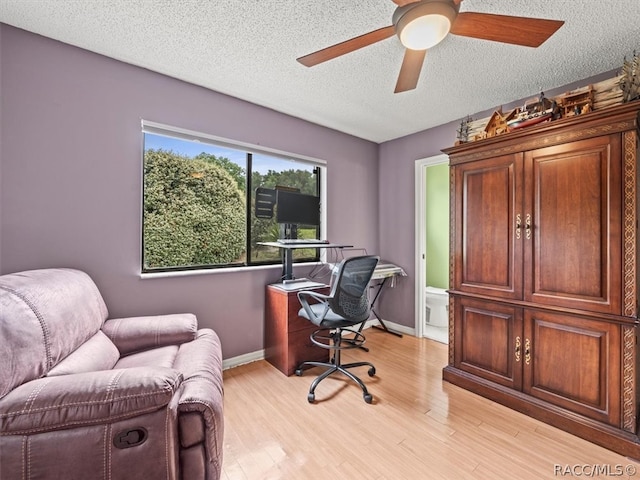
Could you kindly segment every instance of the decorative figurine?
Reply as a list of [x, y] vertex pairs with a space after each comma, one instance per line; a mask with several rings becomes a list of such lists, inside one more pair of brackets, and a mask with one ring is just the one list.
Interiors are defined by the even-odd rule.
[[503, 134], [509, 132], [508, 122], [515, 118], [519, 113], [519, 109], [514, 109], [506, 114], [502, 114], [502, 109], [500, 108], [493, 113], [484, 129], [485, 133], [485, 139]]
[[632, 59], [628, 60], [624, 58], [619, 86], [623, 93], [623, 101], [624, 103], [632, 101], [636, 99], [640, 99], [640, 59], [634, 50]]
[[513, 130], [537, 124], [546, 121], [556, 119], [559, 111], [557, 104], [555, 100], [550, 100], [545, 97], [542, 91], [538, 98], [527, 101], [522, 108], [520, 113], [507, 122], [509, 129]]
[[564, 118], [590, 112], [593, 110], [593, 106], [595, 95], [595, 90], [592, 84], [568, 92], [556, 98], [560, 108], [561, 116]]
[[468, 142], [469, 138], [470, 127], [469, 125], [472, 119], [469, 115], [461, 120], [460, 126], [457, 132], [457, 138], [456, 145]]

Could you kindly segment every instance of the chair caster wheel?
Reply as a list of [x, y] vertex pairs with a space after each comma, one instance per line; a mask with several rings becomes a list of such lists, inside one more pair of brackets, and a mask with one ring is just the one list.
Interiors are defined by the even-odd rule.
[[367, 404], [371, 404], [373, 398], [371, 394], [364, 394], [363, 396], [365, 401]]
[[368, 371], [368, 375], [371, 377], [372, 377], [376, 374], [376, 370], [375, 367], [371, 367]]
[[313, 393], [309, 393], [307, 398], [309, 403], [313, 403], [315, 400], [315, 394]]
[[295, 371], [295, 375], [298, 376], [302, 376], [303, 372], [302, 369], [296, 369]]

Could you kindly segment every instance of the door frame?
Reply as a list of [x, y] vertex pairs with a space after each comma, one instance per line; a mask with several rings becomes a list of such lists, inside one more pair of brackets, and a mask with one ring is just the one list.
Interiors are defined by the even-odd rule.
[[424, 294], [426, 286], [426, 223], [425, 219], [426, 209], [426, 169], [430, 166], [449, 162], [449, 158], [445, 153], [433, 156], [419, 159], [415, 161], [415, 219], [414, 223], [415, 227], [415, 270], [416, 274], [415, 289], [415, 313], [414, 318], [416, 319], [415, 330], [416, 337], [424, 337], [425, 315], [426, 307]]

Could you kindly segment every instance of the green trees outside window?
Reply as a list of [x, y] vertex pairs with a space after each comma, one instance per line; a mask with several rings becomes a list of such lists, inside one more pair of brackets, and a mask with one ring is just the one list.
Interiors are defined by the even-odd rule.
[[[143, 272], [275, 263], [280, 261], [280, 252], [276, 249], [260, 246], [257, 242], [274, 241], [279, 237], [279, 228], [274, 219], [259, 219], [253, 214], [254, 192], [257, 187], [274, 188], [278, 186], [292, 187], [313, 195], [319, 195], [318, 169], [312, 165], [265, 155], [202, 144], [180, 139], [145, 133], [144, 165], [143, 232]], [[299, 236], [303, 238], [318, 238], [319, 228], [299, 226]], [[304, 249], [296, 252], [296, 259], [317, 259], [317, 251]]]

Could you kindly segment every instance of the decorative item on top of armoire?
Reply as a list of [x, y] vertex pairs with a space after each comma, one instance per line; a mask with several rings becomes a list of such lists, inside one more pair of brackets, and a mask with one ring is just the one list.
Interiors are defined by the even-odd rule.
[[640, 459], [640, 440], [638, 422], [640, 407], [638, 316], [638, 172], [640, 104], [639, 100], [444, 149], [450, 160], [451, 196], [450, 253], [449, 363], [443, 370], [443, 379], [626, 456]]
[[474, 120], [470, 117], [472, 116], [468, 116], [461, 120], [459, 129], [457, 131], [457, 140], [455, 144], [458, 145], [462, 143], [465, 143], [469, 141], [470, 129], [470, 123]]
[[550, 121], [560, 117], [560, 112], [556, 101], [546, 98], [543, 91], [536, 98], [526, 101], [524, 105], [519, 109], [514, 110], [510, 116], [510, 119], [506, 122], [508, 129], [503, 133], [506, 133], [517, 129], [529, 127], [544, 122]]
[[623, 101], [626, 102], [632, 101], [640, 98], [640, 59], [634, 50], [633, 58], [630, 60], [624, 59], [623, 64], [620, 81], [620, 88], [623, 93]]
[[[501, 109], [496, 110], [491, 116], [475, 120], [468, 116], [461, 120], [460, 127], [457, 132], [456, 146], [464, 143], [482, 140], [489, 137], [505, 134], [518, 128], [538, 123], [542, 120], [555, 120], [583, 114], [640, 99], [640, 59], [635, 51], [630, 61], [625, 58], [619, 74], [611, 78], [575, 89], [549, 99], [544, 98], [544, 93], [534, 100], [527, 101], [523, 107], [518, 107], [503, 115]], [[549, 114], [541, 118], [540, 112], [530, 112], [531, 107], [535, 106], [535, 102], [547, 102], [544, 110], [549, 110]], [[507, 128], [503, 128], [501, 124], [495, 125], [496, 120], [507, 117]]]
[[586, 86], [566, 93], [556, 98], [560, 108], [562, 118], [564, 118], [589, 112], [593, 110], [593, 104], [595, 92], [593, 85], [588, 85]]
[[518, 115], [519, 111], [518, 109], [514, 109], [503, 115], [502, 108], [495, 110], [484, 129], [485, 138], [489, 138], [509, 132], [508, 122], [514, 119]]

